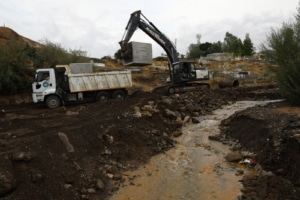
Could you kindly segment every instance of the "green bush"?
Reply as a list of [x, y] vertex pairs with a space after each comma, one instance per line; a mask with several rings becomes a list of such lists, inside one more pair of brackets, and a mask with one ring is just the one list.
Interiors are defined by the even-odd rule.
[[300, 105], [300, 45], [300, 11], [298, 8], [298, 15], [296, 15], [295, 22], [283, 23], [281, 27], [277, 29], [272, 29], [267, 37], [267, 44], [262, 44], [262, 49], [268, 59], [273, 61], [277, 64], [270, 67], [270, 69], [274, 72], [279, 88], [279, 90], [283, 97], [290, 101], [293, 105]]
[[24, 43], [17, 41], [9, 41], [4, 44], [0, 44], [0, 94], [4, 95], [11, 94], [22, 93], [30, 90], [30, 80], [32, 76], [32, 71], [30, 67], [30, 59], [27, 54], [28, 47]]

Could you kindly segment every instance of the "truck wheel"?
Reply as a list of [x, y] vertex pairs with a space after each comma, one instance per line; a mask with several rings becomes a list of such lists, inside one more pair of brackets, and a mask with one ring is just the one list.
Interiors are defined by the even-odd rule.
[[49, 95], [46, 99], [46, 106], [51, 109], [57, 108], [61, 106], [62, 103], [60, 98], [58, 96], [52, 95], [50, 97]]
[[125, 95], [126, 95], [124, 91], [120, 90], [115, 90], [117, 91], [114, 91], [112, 95], [113, 99], [124, 99]]
[[109, 98], [109, 93], [104, 91], [100, 92], [98, 92], [96, 96], [96, 101], [101, 102], [106, 102]]

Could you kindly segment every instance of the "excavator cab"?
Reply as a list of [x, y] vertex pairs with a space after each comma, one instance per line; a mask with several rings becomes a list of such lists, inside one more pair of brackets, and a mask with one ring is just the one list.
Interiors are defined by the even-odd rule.
[[197, 69], [195, 65], [191, 62], [176, 62], [178, 63], [174, 63], [172, 69], [173, 67], [173, 73], [171, 74], [174, 83], [188, 82], [198, 80], [209, 80], [208, 71], [204, 74], [200, 73], [196, 73], [201, 69]]

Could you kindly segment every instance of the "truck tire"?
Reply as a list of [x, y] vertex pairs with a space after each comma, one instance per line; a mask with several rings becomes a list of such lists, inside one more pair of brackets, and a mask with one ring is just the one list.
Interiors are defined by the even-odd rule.
[[49, 96], [47, 97], [45, 102], [47, 107], [51, 109], [57, 108], [61, 106], [62, 104], [61, 100], [58, 96], [54, 95]]
[[102, 91], [100, 92], [98, 92], [96, 96], [96, 101], [99, 102], [106, 102], [109, 98], [110, 96], [108, 92]]
[[123, 99], [124, 99], [126, 95], [126, 93], [122, 90], [117, 90], [113, 92], [112, 97], [114, 99], [118, 99], [116, 100]]

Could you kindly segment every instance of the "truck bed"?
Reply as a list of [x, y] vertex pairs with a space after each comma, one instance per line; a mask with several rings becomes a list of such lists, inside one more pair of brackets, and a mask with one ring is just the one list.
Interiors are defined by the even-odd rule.
[[117, 89], [133, 87], [132, 86], [131, 72], [129, 71], [109, 71], [111, 72], [106, 72], [86, 73], [72, 74], [68, 74], [69, 83], [69, 87], [71, 92], [84, 92], [91, 91], [104, 90]]

